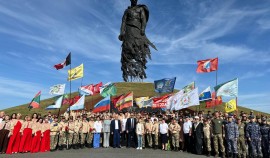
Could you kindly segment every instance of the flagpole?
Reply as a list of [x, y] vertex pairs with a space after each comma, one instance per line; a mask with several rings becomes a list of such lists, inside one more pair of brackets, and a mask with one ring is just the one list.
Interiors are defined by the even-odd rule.
[[237, 114], [236, 112], [238, 118], [238, 97], [236, 97], [236, 110]]
[[[216, 87], [218, 83], [218, 70], [216, 70]], [[214, 106], [214, 113], [216, 110], [216, 106]], [[217, 95], [216, 94], [215, 99], [217, 99]]]

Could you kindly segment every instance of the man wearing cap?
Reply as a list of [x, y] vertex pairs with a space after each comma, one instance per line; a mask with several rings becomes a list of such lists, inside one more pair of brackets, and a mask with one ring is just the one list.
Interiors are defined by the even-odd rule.
[[204, 119], [203, 130], [204, 135], [203, 139], [204, 137], [204, 142], [207, 153], [207, 156], [210, 157], [211, 155], [211, 127], [209, 123], [209, 119]]
[[261, 146], [261, 133], [259, 123], [258, 125], [255, 121], [255, 117], [252, 115], [248, 118], [250, 118], [250, 122], [247, 124], [246, 131], [246, 137], [248, 141], [249, 146], [251, 153], [249, 155], [254, 158], [261, 157], [262, 157]]
[[192, 126], [192, 132], [194, 143], [194, 148], [195, 154], [201, 155], [202, 154], [203, 138], [203, 125], [200, 121], [198, 116], [195, 116], [194, 119], [195, 120]]
[[266, 118], [264, 117], [263, 116], [262, 121], [260, 128], [261, 133], [262, 137], [262, 141], [261, 139], [262, 144], [260, 145], [262, 145], [262, 149], [263, 157], [265, 158], [269, 158], [270, 154], [269, 156], [269, 149], [270, 133], [270, 128], [268, 124], [266, 122]]
[[226, 125], [225, 126], [225, 137], [227, 145], [228, 155], [229, 157], [233, 156], [233, 158], [237, 158], [238, 153], [237, 148], [237, 140], [239, 136], [238, 126], [237, 125], [233, 120], [233, 116], [231, 115], [228, 116], [228, 121]]
[[172, 123], [169, 125], [169, 130], [171, 134], [172, 142], [173, 148], [174, 146], [174, 151], [178, 151], [179, 149], [179, 138], [180, 126], [176, 121], [176, 119], [173, 119]]
[[153, 124], [151, 120], [151, 118], [148, 118], [147, 122], [145, 123], [146, 137], [148, 143], [148, 147], [151, 148], [152, 148], [152, 130]]
[[58, 134], [60, 129], [59, 128], [58, 119], [56, 116], [50, 126], [50, 149], [51, 151], [55, 151], [56, 149], [58, 138]]
[[224, 129], [223, 123], [223, 119], [220, 119], [219, 112], [216, 111], [214, 114], [214, 119], [212, 119], [211, 123], [212, 127], [212, 131], [214, 146], [215, 153], [215, 157], [218, 157], [219, 153], [219, 147], [220, 145], [220, 149], [222, 153], [222, 157], [225, 158], [225, 149], [223, 143], [223, 127]]
[[62, 118], [60, 122], [59, 123], [60, 132], [59, 135], [59, 140], [58, 144], [59, 150], [63, 150], [64, 146], [65, 144], [66, 146], [66, 130], [67, 124], [64, 116], [62, 116]]
[[[237, 157], [243, 157], [245, 158], [247, 154], [246, 142], [245, 137], [245, 133], [246, 123], [243, 121], [241, 121], [241, 118], [237, 118], [238, 129], [239, 131], [239, 136], [237, 144], [238, 148], [237, 147], [238, 151], [238, 155], [240, 155]], [[243, 116], [242, 114], [242, 118], [243, 120]]]
[[157, 119], [154, 119], [154, 123], [152, 127], [152, 133], [153, 141], [155, 145], [154, 144], [154, 149], [157, 149], [159, 144], [158, 145], [159, 141], [159, 138], [158, 140], [159, 136], [159, 124]]

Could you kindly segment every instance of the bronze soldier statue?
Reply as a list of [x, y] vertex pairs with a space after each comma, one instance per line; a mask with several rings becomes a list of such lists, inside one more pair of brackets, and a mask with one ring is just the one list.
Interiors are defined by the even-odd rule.
[[149, 41], [145, 34], [146, 27], [149, 17], [149, 11], [146, 5], [137, 5], [137, 0], [131, 0], [131, 6], [126, 9], [123, 16], [122, 20], [121, 31], [119, 37], [119, 41], [123, 41], [122, 46], [121, 62], [122, 66], [121, 69], [123, 73], [122, 76], [125, 82], [131, 81], [134, 79], [143, 79], [147, 78], [145, 71], [146, 67], [147, 59], [148, 57], [151, 61], [151, 53], [149, 47], [149, 45], [156, 50], [157, 50], [155, 46]]

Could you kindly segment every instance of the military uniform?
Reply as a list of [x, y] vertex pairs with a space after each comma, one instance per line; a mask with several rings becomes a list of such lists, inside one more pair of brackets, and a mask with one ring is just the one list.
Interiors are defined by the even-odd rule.
[[246, 142], [245, 137], [245, 129], [246, 125], [243, 121], [241, 124], [238, 124], [239, 136], [238, 141], [237, 145], [238, 143], [238, 152], [240, 158], [241, 156], [245, 158], [247, 154]]
[[66, 131], [67, 123], [62, 120], [59, 124], [60, 131], [59, 136], [59, 143], [58, 141], [59, 150], [62, 150], [64, 145], [66, 144]]
[[149, 121], [145, 124], [145, 128], [146, 132], [145, 131], [146, 135], [146, 136], [148, 144], [149, 147], [152, 148], [152, 131], [153, 125], [151, 121]]
[[93, 132], [94, 126], [94, 121], [89, 121], [88, 124], [89, 130], [87, 138], [87, 142], [89, 146], [90, 147], [92, 143], [93, 139], [93, 134], [94, 130]]
[[80, 131], [82, 127], [82, 124], [80, 120], [78, 119], [74, 121], [74, 131], [73, 136], [73, 140], [72, 144], [73, 142], [73, 147], [74, 149], [78, 149], [80, 143], [79, 138]]
[[88, 121], [84, 120], [83, 122], [82, 120], [82, 129], [80, 135], [81, 133], [81, 143], [80, 141], [81, 144], [82, 149], [83, 148], [85, 144], [86, 139], [88, 134], [89, 128]]
[[68, 149], [70, 149], [72, 145], [76, 145], [74, 144], [73, 143], [73, 139], [75, 128], [75, 122], [72, 120], [74, 119], [70, 120], [69, 119], [68, 126], [67, 132], [68, 130], [67, 137], [67, 141]]
[[204, 136], [204, 143], [206, 147], [206, 149], [209, 155], [211, 151], [211, 126], [208, 124], [204, 124], [203, 130]]
[[[145, 139], [145, 134], [143, 134], [142, 137], [142, 148], [145, 148], [145, 141], [146, 137]], [[145, 120], [142, 121], [143, 126], [144, 128], [146, 123]], [[138, 118], [137, 120], [139, 120]]]
[[59, 126], [58, 122], [53, 121], [50, 126], [50, 148], [51, 150], [55, 150], [58, 142]]
[[224, 158], [225, 154], [225, 150], [223, 142], [223, 138], [222, 133], [223, 121], [225, 120], [214, 118], [211, 122], [213, 135], [214, 149], [217, 156], [219, 153], [219, 146], [220, 144], [220, 149]]
[[169, 125], [169, 131], [171, 132], [172, 144], [175, 150], [178, 150], [179, 146], [179, 139], [180, 125], [177, 123], [173, 124], [173, 123]]
[[262, 118], [263, 122], [260, 127], [260, 129], [262, 137], [261, 141], [262, 149], [263, 157], [268, 158], [269, 158], [269, 151], [270, 153], [269, 149], [270, 133], [270, 129], [269, 125], [267, 125], [265, 121], [267, 120], [263, 118], [263, 120]]
[[257, 123], [253, 122], [251, 122], [247, 124], [246, 131], [246, 136], [249, 141], [249, 147], [251, 150], [250, 156], [251, 156], [255, 158], [256, 158], [260, 156], [262, 156], [261, 147], [261, 134], [260, 127]]
[[237, 140], [239, 136], [238, 126], [235, 122], [231, 121], [233, 122], [228, 122], [225, 126], [225, 137], [227, 144], [227, 148], [229, 156], [229, 158], [232, 153], [234, 154], [234, 156], [235, 158], [238, 152], [237, 149]]
[[158, 140], [159, 134], [159, 123], [157, 122], [155, 123], [154, 124], [152, 128], [152, 131], [153, 141], [155, 145], [155, 149], [157, 149], [159, 144], [158, 145], [159, 141], [159, 138]]

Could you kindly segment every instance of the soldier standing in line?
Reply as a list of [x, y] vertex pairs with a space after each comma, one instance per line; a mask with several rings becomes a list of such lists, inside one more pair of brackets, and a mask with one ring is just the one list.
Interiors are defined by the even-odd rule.
[[178, 151], [179, 149], [179, 138], [180, 126], [176, 121], [174, 118], [173, 121], [169, 126], [169, 131], [171, 132], [172, 144], [174, 148], [174, 151]]
[[246, 158], [247, 154], [246, 142], [245, 137], [245, 130], [246, 126], [245, 122], [242, 122], [240, 117], [239, 119], [238, 117], [237, 121], [239, 133], [239, 136], [237, 144], [238, 144], [238, 157], [241, 158], [241, 157]]
[[59, 123], [60, 132], [59, 135], [59, 140], [58, 144], [59, 150], [63, 150], [64, 146], [66, 143], [66, 130], [67, 124], [64, 116], [62, 116], [61, 121]]
[[151, 148], [152, 148], [152, 131], [153, 125], [151, 121], [151, 119], [149, 116], [147, 123], [146, 121], [145, 127], [146, 133], [145, 131], [148, 144], [148, 147]]
[[82, 128], [82, 123], [80, 117], [81, 116], [77, 116], [77, 118], [74, 122], [75, 127], [74, 127], [73, 142], [73, 149], [79, 149], [80, 143], [79, 138], [80, 132]]
[[58, 141], [59, 128], [58, 119], [56, 116], [50, 126], [50, 149], [51, 151], [55, 151], [56, 149], [56, 148]]
[[220, 149], [222, 153], [222, 157], [225, 158], [225, 150], [223, 142], [223, 127], [224, 129], [223, 123], [223, 119], [220, 119], [219, 113], [216, 111], [214, 114], [214, 119], [212, 119], [211, 123], [212, 127], [212, 131], [214, 146], [215, 153], [215, 157], [218, 157], [219, 153], [219, 147], [220, 145]]
[[159, 124], [156, 118], [154, 120], [153, 129], [152, 127], [152, 132], [153, 140], [155, 145], [154, 146], [153, 145], [154, 149], [158, 149], [158, 145], [159, 139], [158, 140], [159, 136]]
[[[146, 138], [144, 133], [142, 136], [142, 148], [145, 149], [145, 140]], [[142, 122], [141, 122], [143, 125], [144, 128], [146, 123], [145, 117], [143, 117], [141, 118]], [[137, 118], [137, 120], [138, 120], [138, 119]]]
[[229, 115], [231, 116], [228, 116], [228, 121], [226, 125], [225, 126], [225, 138], [227, 143], [228, 157], [234, 156], [233, 157], [233, 158], [237, 158], [238, 153], [237, 148], [237, 140], [239, 136], [238, 126], [233, 120], [233, 116]]
[[82, 127], [81, 134], [80, 132], [81, 136], [81, 144], [80, 145], [82, 146], [79, 146], [83, 149], [85, 145], [86, 139], [89, 129], [88, 121], [87, 120], [86, 116], [83, 116]]
[[211, 127], [209, 123], [209, 120], [208, 119], [204, 119], [203, 134], [204, 132], [204, 142], [207, 152], [207, 156], [210, 157], [211, 155]]
[[264, 117], [263, 116], [262, 121], [260, 128], [261, 133], [262, 137], [262, 148], [263, 158], [269, 158], [270, 154], [269, 156], [269, 149], [270, 133], [270, 128], [268, 124], [266, 122], [266, 118]]
[[93, 147], [92, 146], [93, 137], [94, 127], [94, 121], [93, 117], [91, 117], [89, 123], [88, 121], [89, 130], [87, 138], [88, 149], [89, 148]]
[[73, 141], [73, 137], [75, 128], [75, 121], [74, 123], [73, 118], [74, 117], [70, 116], [67, 128], [67, 150], [68, 150], [74, 145], [72, 141]]
[[250, 156], [253, 158], [257, 158], [262, 157], [261, 146], [261, 133], [259, 123], [258, 125], [255, 121], [255, 118], [252, 114], [250, 117], [250, 121], [247, 125], [246, 130], [246, 137], [248, 141], [250, 150], [251, 150], [251, 153], [249, 153], [249, 157]]

